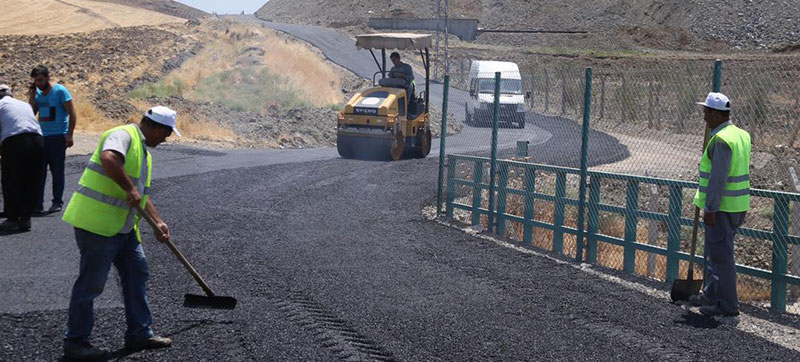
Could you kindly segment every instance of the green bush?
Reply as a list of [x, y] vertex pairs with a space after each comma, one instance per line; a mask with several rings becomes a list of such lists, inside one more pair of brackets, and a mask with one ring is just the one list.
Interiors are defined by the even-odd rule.
[[179, 96], [183, 94], [187, 87], [186, 87], [185, 83], [180, 80], [162, 80], [155, 83], [146, 84], [135, 89], [128, 93], [129, 97], [138, 99], [159, 98], [166, 98]]
[[310, 107], [309, 103], [300, 98], [300, 92], [283, 77], [271, 73], [265, 69], [242, 68], [220, 72], [206, 78], [199, 82], [189, 98], [200, 99], [225, 106], [232, 109], [241, 111], [264, 112], [272, 106], [277, 106], [288, 109]]

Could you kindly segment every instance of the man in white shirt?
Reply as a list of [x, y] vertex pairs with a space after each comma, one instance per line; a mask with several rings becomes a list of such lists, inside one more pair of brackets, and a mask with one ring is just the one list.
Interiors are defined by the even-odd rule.
[[29, 231], [31, 227], [31, 216], [37, 203], [44, 163], [44, 145], [41, 129], [30, 105], [11, 96], [11, 89], [8, 85], [0, 84], [0, 152], [1, 158], [0, 163], [5, 214], [7, 220], [0, 225], [0, 230], [7, 231]]

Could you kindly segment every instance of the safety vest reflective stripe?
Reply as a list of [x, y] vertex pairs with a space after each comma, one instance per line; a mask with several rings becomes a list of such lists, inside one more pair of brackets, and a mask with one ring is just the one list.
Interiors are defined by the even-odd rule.
[[126, 200], [122, 200], [111, 196], [106, 195], [86, 187], [80, 186], [76, 192], [102, 203], [121, 208], [128, 209], [129, 207], [127, 204]]
[[[140, 178], [131, 176], [128, 177], [137, 185], [137, 189], [142, 191], [142, 195], [149, 194], [150, 187], [145, 186], [140, 182]], [[89, 161], [87, 165], [87, 168], [104, 176], [108, 177], [103, 167], [93, 162]], [[143, 172], [146, 172], [146, 162], [143, 166]]]
[[[727, 197], [733, 197], [749, 195], [750, 193], [749, 189], [745, 189], [743, 190], [725, 190], [722, 192], [722, 196]], [[706, 186], [700, 186], [699, 188], [699, 192], [703, 193], [707, 193], [708, 191], [708, 187]]]
[[[750, 176], [748, 173], [747, 175], [735, 176], [729, 176], [725, 182], [732, 183], [748, 181], [750, 180]], [[710, 179], [711, 175], [710, 173], [700, 171], [702, 172], [699, 173], [701, 179], [706, 179], [706, 180]]]

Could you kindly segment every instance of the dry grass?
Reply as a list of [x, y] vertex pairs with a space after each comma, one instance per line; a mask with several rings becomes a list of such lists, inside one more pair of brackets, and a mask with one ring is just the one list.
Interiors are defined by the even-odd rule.
[[70, 91], [73, 96], [73, 104], [75, 108], [78, 120], [75, 130], [90, 133], [100, 133], [121, 124], [106, 117], [101, 110], [96, 107], [91, 101], [85, 98], [86, 93], [82, 87], [76, 86], [69, 86]]
[[[220, 124], [203, 118], [185, 109], [176, 109], [178, 116], [176, 120], [176, 125], [181, 133], [182, 138], [174, 137], [170, 137], [170, 142], [183, 142], [202, 141], [220, 143], [223, 145], [241, 145], [243, 141], [233, 130]], [[131, 123], [139, 122], [143, 113], [153, 105], [141, 100], [134, 100], [130, 101], [137, 109], [137, 113], [130, 115], [128, 122]]]
[[0, 14], [0, 34], [15, 34], [22, 35], [45, 34], [49, 35], [63, 33], [87, 32], [122, 26], [153, 25], [168, 23], [183, 22], [183, 19], [166, 15], [153, 11], [121, 5], [84, 0], [2, 0], [2, 6], [3, 10]]
[[[280, 77], [287, 89], [291, 89], [298, 101], [317, 107], [322, 107], [342, 102], [341, 80], [332, 67], [303, 44], [287, 41], [271, 30], [239, 24], [227, 23], [225, 31], [205, 28], [199, 36], [207, 45], [198, 55], [186, 61], [181, 68], [168, 75], [163, 82], [173, 84], [177, 81], [186, 89], [180, 94], [191, 100], [201, 100], [192, 91], [198, 88], [206, 79], [224, 72], [244, 68], [238, 62], [245, 56], [249, 59], [258, 60], [261, 64], [247, 67], [258, 70], [264, 69], [274, 76]], [[260, 55], [257, 51], [244, 52], [249, 48], [263, 49], [266, 54]], [[221, 92], [232, 92], [237, 89], [220, 89]]]

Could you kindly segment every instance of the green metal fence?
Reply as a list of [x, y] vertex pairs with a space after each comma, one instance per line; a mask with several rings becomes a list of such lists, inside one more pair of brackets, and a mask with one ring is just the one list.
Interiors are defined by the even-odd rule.
[[[491, 138], [475, 138], [474, 142], [487, 144], [487, 150], [470, 154], [448, 153], [443, 144], [440, 151], [438, 206], [439, 212], [470, 225], [484, 225], [488, 231], [583, 261], [653, 278], [652, 266], [660, 261], [664, 268], [656, 278], [669, 283], [685, 273], [688, 259], [686, 230], [694, 224], [692, 199], [698, 183], [681, 179], [632, 174], [590, 166], [589, 151], [593, 100], [603, 102], [603, 93], [592, 90], [592, 68], [586, 68], [581, 80], [568, 85], [566, 79], [577, 78], [575, 72], [562, 71], [562, 101], [561, 120], [580, 124], [580, 167], [570, 167], [532, 162], [528, 159], [498, 159], [498, 120], [500, 116], [500, 74], [495, 74], [494, 113], [491, 122]], [[800, 194], [752, 188], [751, 194], [758, 213], [769, 214], [770, 226], [741, 227], [737, 237], [737, 249], [744, 243], [759, 243], [757, 247], [771, 249], [771, 260], [761, 260], [760, 264], [736, 264], [741, 283], [755, 283], [764, 296], [772, 311], [787, 312], [787, 301], [794, 301], [800, 294], [788, 295], [787, 290], [800, 290], [800, 274], [789, 272], [790, 247], [800, 248], [800, 237], [789, 233], [790, 215], [799, 220], [800, 208], [792, 214], [790, 205], [800, 205]], [[707, 90], [719, 91], [722, 86], [722, 61], [716, 61], [709, 71]], [[578, 111], [569, 112], [565, 105], [575, 104], [577, 84], [581, 86], [583, 98]], [[701, 238], [696, 272], [703, 272], [705, 261]], [[703, 98], [705, 92], [698, 94], [681, 94], [675, 97], [678, 104], [692, 98]], [[546, 113], [548, 96], [545, 82], [543, 106]], [[606, 110], [605, 118], [626, 113]], [[447, 119], [447, 96], [445, 96], [442, 119]], [[658, 195], [668, 196], [666, 204], [659, 205]], [[527, 155], [527, 143], [523, 142], [520, 153]], [[447, 95], [450, 82], [449, 76], [445, 81]], [[538, 99], [535, 92], [530, 98], [533, 103]], [[510, 130], [503, 128], [506, 138]]]

